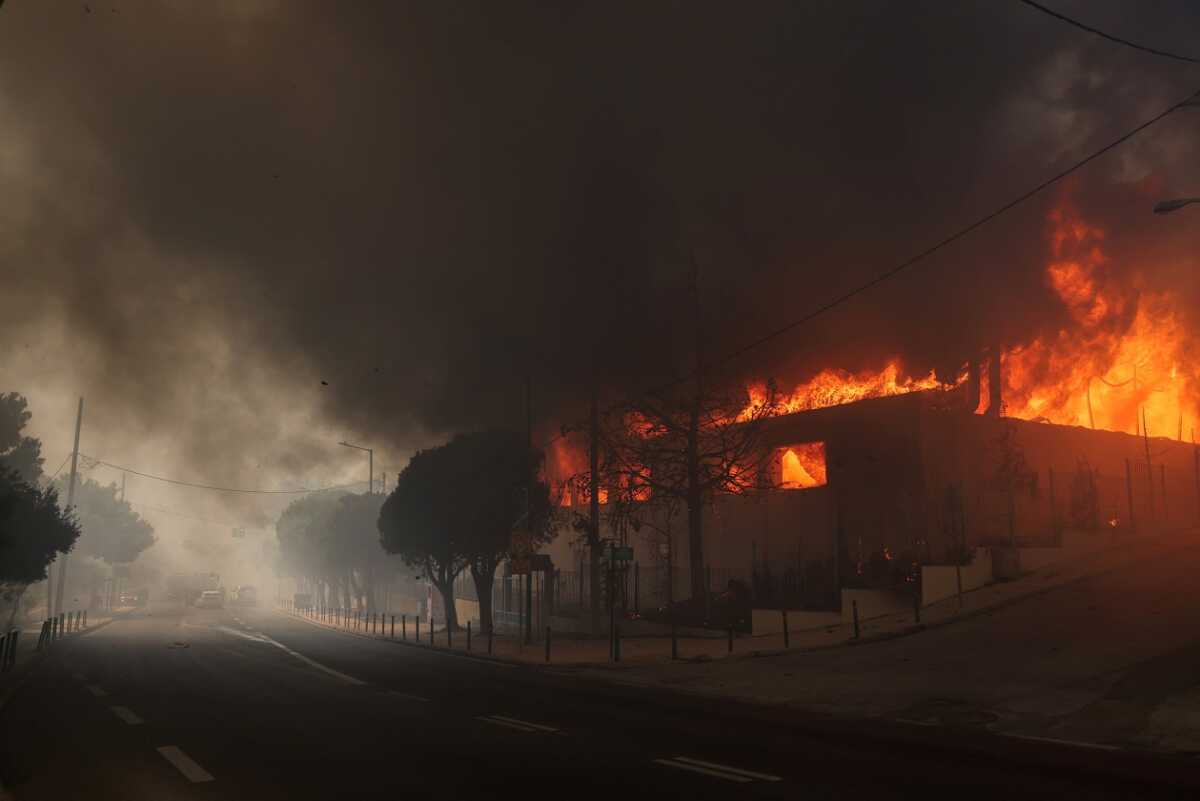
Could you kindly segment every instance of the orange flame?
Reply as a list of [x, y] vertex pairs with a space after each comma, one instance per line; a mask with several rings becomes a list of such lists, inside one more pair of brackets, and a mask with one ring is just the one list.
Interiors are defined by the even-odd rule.
[[[796, 386], [791, 393], [783, 394], [779, 397], [778, 414], [787, 414], [845, 404], [869, 398], [892, 396], [923, 390], [952, 388], [966, 379], [965, 370], [953, 384], [942, 383], [931, 370], [927, 375], [916, 377], [902, 376], [902, 371], [898, 360], [892, 360], [879, 372], [864, 371], [856, 374], [833, 368], [823, 370], [807, 382]], [[749, 403], [739, 416], [741, 420], [749, 419], [753, 410], [766, 402], [767, 386], [761, 383], [748, 387]]]
[[1143, 413], [1150, 436], [1181, 436], [1183, 421], [1197, 419], [1194, 388], [1197, 374], [1184, 368], [1191, 342], [1180, 318], [1178, 297], [1168, 292], [1139, 292], [1116, 279], [1110, 259], [1103, 248], [1106, 232], [1085, 222], [1066, 201], [1049, 216], [1050, 261], [1047, 267], [1047, 281], [1068, 312], [1071, 325], [1006, 352], [1003, 359], [1005, 413], [1012, 417], [1138, 433]]

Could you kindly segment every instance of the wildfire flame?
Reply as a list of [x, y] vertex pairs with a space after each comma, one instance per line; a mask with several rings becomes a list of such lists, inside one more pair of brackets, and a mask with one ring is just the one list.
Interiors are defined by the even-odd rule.
[[[954, 384], [946, 384], [938, 380], [933, 370], [923, 377], [903, 377], [899, 360], [892, 360], [879, 372], [866, 371], [855, 374], [842, 370], [831, 368], [823, 370], [807, 382], [797, 386], [789, 393], [781, 395], [778, 399], [778, 414], [787, 414], [845, 404], [869, 398], [890, 396], [923, 390], [951, 388], [966, 379], [965, 370]], [[748, 420], [752, 411], [767, 401], [767, 386], [763, 383], [748, 386], [749, 403], [738, 418]]]
[[1051, 260], [1047, 267], [1047, 282], [1067, 309], [1072, 325], [1003, 354], [1005, 414], [1015, 417], [1135, 433], [1141, 431], [1143, 414], [1150, 435], [1182, 436], [1183, 420], [1196, 420], [1195, 372], [1185, 369], [1190, 342], [1180, 317], [1178, 297], [1168, 292], [1140, 292], [1117, 281], [1111, 260], [1103, 248], [1106, 232], [1085, 222], [1066, 201], [1049, 216]]
[[[1192, 424], [1199, 417], [1196, 390], [1200, 374], [1187, 355], [1194, 348], [1182, 320], [1179, 298], [1173, 293], [1140, 291], [1120, 279], [1104, 247], [1106, 231], [1085, 221], [1066, 198], [1048, 217], [1047, 284], [1065, 307], [1070, 322], [1052, 335], [1043, 335], [1001, 352], [1003, 413], [1011, 417], [1135, 433], [1143, 432], [1142, 418], [1151, 436], [1182, 437], [1185, 420]], [[777, 414], [787, 414], [917, 391], [954, 388], [966, 381], [966, 367], [953, 383], [942, 383], [933, 372], [923, 376], [906, 376], [898, 359], [889, 360], [881, 370], [851, 373], [829, 367], [780, 398]], [[749, 402], [738, 419], [745, 419], [768, 398], [765, 383], [747, 386]], [[981, 370], [980, 412], [987, 407], [987, 370]]]

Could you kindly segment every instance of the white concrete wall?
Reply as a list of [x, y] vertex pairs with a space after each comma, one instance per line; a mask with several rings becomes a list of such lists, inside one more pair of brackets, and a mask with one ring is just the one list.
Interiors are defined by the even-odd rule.
[[455, 598], [455, 608], [459, 625], [465, 627], [466, 623], [471, 620], [473, 630], [479, 630], [480, 620], [480, 606], [477, 601]]
[[887, 590], [843, 589], [841, 593], [842, 604], [841, 619], [844, 623], [852, 623], [854, 602], [857, 602], [859, 621], [890, 614], [911, 611], [913, 607], [912, 597], [906, 593]]
[[[958, 579], [957, 568], [952, 565], [928, 565], [922, 567], [922, 605], [926, 606], [957, 595], [958, 589]], [[962, 588], [963, 592], [974, 590], [992, 582], [994, 578], [991, 550], [987, 548], [977, 548], [973, 559], [970, 564], [961, 566]]]

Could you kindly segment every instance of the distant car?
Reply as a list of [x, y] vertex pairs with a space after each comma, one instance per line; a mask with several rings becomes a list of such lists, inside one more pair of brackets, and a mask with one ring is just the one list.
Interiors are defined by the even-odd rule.
[[243, 585], [236, 590], [235, 599], [235, 603], [240, 606], [257, 606], [257, 595], [256, 590], [253, 586], [247, 585]]
[[202, 592], [195, 605], [200, 608], [223, 608], [223, 593], [218, 590], [207, 590]]
[[146, 605], [147, 601], [147, 594], [146, 590], [128, 590], [121, 593], [119, 600], [121, 606], [141, 607]]

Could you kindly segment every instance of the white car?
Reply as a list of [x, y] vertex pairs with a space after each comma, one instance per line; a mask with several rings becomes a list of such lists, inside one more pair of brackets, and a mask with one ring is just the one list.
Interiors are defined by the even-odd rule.
[[222, 593], [218, 590], [207, 590], [202, 592], [195, 605], [200, 608], [223, 608], [223, 600]]

